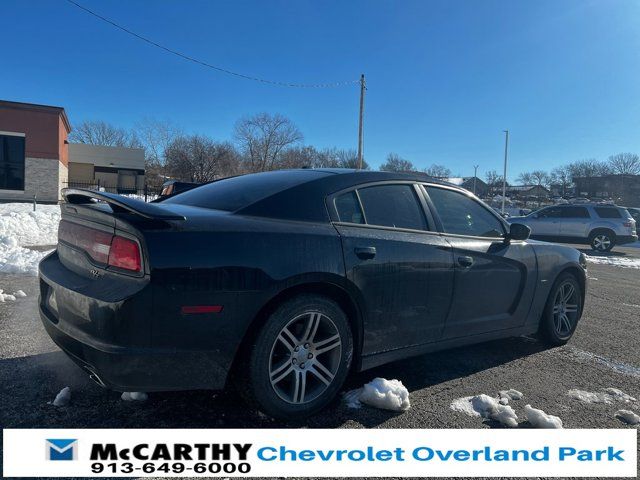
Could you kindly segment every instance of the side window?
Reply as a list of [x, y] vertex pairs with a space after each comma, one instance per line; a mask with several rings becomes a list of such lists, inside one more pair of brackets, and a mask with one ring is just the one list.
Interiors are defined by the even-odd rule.
[[444, 231], [448, 233], [472, 236], [493, 237], [501, 237], [505, 234], [503, 225], [498, 219], [479, 203], [463, 194], [451, 190], [433, 187], [426, 187], [429, 195], [443, 224]]
[[560, 218], [589, 218], [590, 216], [587, 209], [584, 207], [562, 207], [558, 210], [560, 210]]
[[605, 207], [594, 207], [594, 209], [600, 218], [622, 218], [622, 216], [617, 208]]
[[360, 224], [364, 224], [364, 219], [357, 196], [354, 190], [336, 197], [334, 201], [338, 215], [339, 221]]
[[421, 230], [427, 230], [427, 223], [421, 206], [416, 195], [413, 185], [402, 184], [400, 185], [382, 185], [363, 188], [358, 191], [366, 219], [367, 224], [372, 225]]
[[538, 218], [559, 218], [561, 217], [561, 213], [560, 208], [554, 207], [550, 207], [542, 209], [538, 213]]

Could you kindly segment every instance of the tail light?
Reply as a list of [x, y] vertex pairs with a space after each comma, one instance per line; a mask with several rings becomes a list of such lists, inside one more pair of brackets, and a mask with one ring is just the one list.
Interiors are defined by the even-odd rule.
[[95, 229], [64, 220], [59, 223], [58, 239], [84, 250], [94, 261], [102, 264], [134, 272], [142, 271], [140, 246], [134, 240]]
[[141, 271], [141, 259], [139, 246], [137, 242], [127, 238], [119, 236], [114, 236], [111, 245], [111, 247], [108, 258], [108, 265], [123, 269], [137, 272]]
[[633, 224], [632, 225], [632, 221], [628, 221], [628, 222], [623, 223], [623, 226], [629, 228], [631, 228]]

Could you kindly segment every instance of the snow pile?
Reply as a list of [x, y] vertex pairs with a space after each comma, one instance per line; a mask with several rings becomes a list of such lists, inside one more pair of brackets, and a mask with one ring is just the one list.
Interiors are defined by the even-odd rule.
[[52, 404], [57, 407], [61, 407], [65, 406], [70, 402], [71, 398], [71, 392], [70, 387], [66, 386], [56, 396]]
[[4, 290], [0, 289], [0, 303], [3, 303], [7, 301], [14, 301], [19, 297], [26, 297], [26, 295], [22, 290], [18, 290], [18, 291], [11, 294], [4, 293]]
[[148, 399], [148, 397], [147, 393], [143, 392], [123, 392], [121, 396], [121, 399], [125, 401], [144, 401]]
[[0, 273], [13, 273], [33, 275], [37, 275], [39, 261], [50, 252], [34, 251], [17, 245], [15, 237], [6, 237], [0, 236]]
[[7, 237], [14, 238], [19, 246], [44, 245], [55, 245], [57, 242], [57, 232], [61, 214], [59, 205], [38, 205], [34, 213], [32, 203], [8, 203], [4, 204], [0, 204], [0, 237]]
[[615, 413], [615, 417], [618, 418], [625, 423], [632, 425], [640, 424], [640, 416], [629, 410], [619, 410]]
[[523, 394], [515, 389], [510, 389], [508, 390], [503, 390], [499, 391], [499, 403], [506, 405], [508, 404], [510, 400], [519, 400], [523, 398]]
[[623, 402], [627, 403], [636, 401], [635, 398], [615, 388], [607, 388], [600, 392], [590, 392], [577, 389], [572, 389], [567, 392], [568, 396], [586, 403], [603, 403], [610, 404], [616, 402]]
[[631, 258], [612, 256], [592, 256], [586, 255], [587, 261], [595, 264], [599, 264], [616, 266], [626, 268], [640, 269], [640, 258]]
[[512, 428], [518, 426], [518, 419], [516, 414], [512, 407], [500, 403], [498, 399], [489, 396], [484, 394], [474, 396], [461, 398], [453, 401], [450, 406], [454, 410], [472, 416], [477, 416], [493, 420]]
[[377, 408], [395, 411], [405, 411], [410, 408], [409, 393], [400, 380], [389, 380], [382, 378], [376, 378], [361, 388], [346, 392], [343, 396], [344, 400], [349, 408], [360, 408], [361, 404], [366, 404]]
[[528, 403], [524, 408], [526, 418], [531, 425], [535, 428], [552, 428], [559, 429], [563, 428], [563, 424], [561, 419], [559, 417], [547, 414], [542, 410], [531, 407]]
[[60, 219], [60, 207], [56, 205], [39, 205], [34, 213], [32, 204], [22, 203], [8, 203], [0, 205], [0, 272], [37, 275], [37, 267], [39, 262], [48, 252], [35, 251], [23, 247], [38, 245], [55, 245], [57, 241], [57, 232]]

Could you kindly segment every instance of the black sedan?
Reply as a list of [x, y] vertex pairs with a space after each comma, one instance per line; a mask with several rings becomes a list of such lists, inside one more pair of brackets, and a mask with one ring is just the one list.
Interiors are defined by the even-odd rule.
[[65, 190], [57, 249], [40, 263], [40, 310], [43, 323], [51, 338], [100, 385], [119, 391], [155, 391], [189, 389], [222, 389], [232, 379], [253, 403], [273, 417], [302, 417], [320, 409], [335, 397], [349, 372], [368, 369], [384, 363], [436, 350], [537, 332], [551, 345], [563, 344], [571, 338], [582, 314], [586, 282], [585, 257], [573, 248], [527, 240], [529, 227], [508, 223], [469, 192], [421, 174], [386, 173], [333, 169], [303, 169], [252, 174], [217, 181], [151, 204], [111, 194], [73, 189]]

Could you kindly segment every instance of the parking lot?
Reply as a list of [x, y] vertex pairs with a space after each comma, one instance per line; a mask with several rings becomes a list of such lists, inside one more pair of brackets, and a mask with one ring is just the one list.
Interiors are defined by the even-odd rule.
[[[520, 416], [525, 403], [562, 418], [565, 428], [607, 428], [626, 427], [613, 414], [621, 408], [640, 411], [640, 403], [586, 403], [566, 395], [571, 388], [598, 393], [612, 386], [636, 398], [640, 397], [640, 269], [614, 265], [590, 263], [588, 292], [585, 312], [576, 334], [567, 346], [549, 349], [530, 338], [515, 338], [431, 354], [391, 364], [352, 376], [345, 389], [359, 386], [375, 377], [398, 378], [410, 390], [411, 409], [401, 414], [365, 407], [353, 410], [338, 400], [321, 413], [300, 424], [288, 425], [247, 409], [234, 391], [215, 393], [206, 391], [154, 393], [144, 402], [123, 402], [118, 393], [104, 390], [96, 385], [51, 342], [41, 326], [36, 305], [38, 282], [34, 276], [1, 275], [0, 285], [6, 293], [22, 289], [28, 296], [0, 305], [0, 380], [2, 394], [0, 420], [2, 427], [58, 427], [111, 428], [118, 427], [161, 428], [272, 427], [297, 426], [341, 428], [493, 428], [501, 425], [452, 410], [449, 406], [454, 399], [482, 393], [495, 396], [498, 391], [513, 388], [522, 392], [525, 398], [510, 403]], [[640, 262], [640, 248], [617, 248], [607, 259]], [[72, 399], [68, 406], [59, 408], [49, 404], [64, 386], [71, 387]]]

